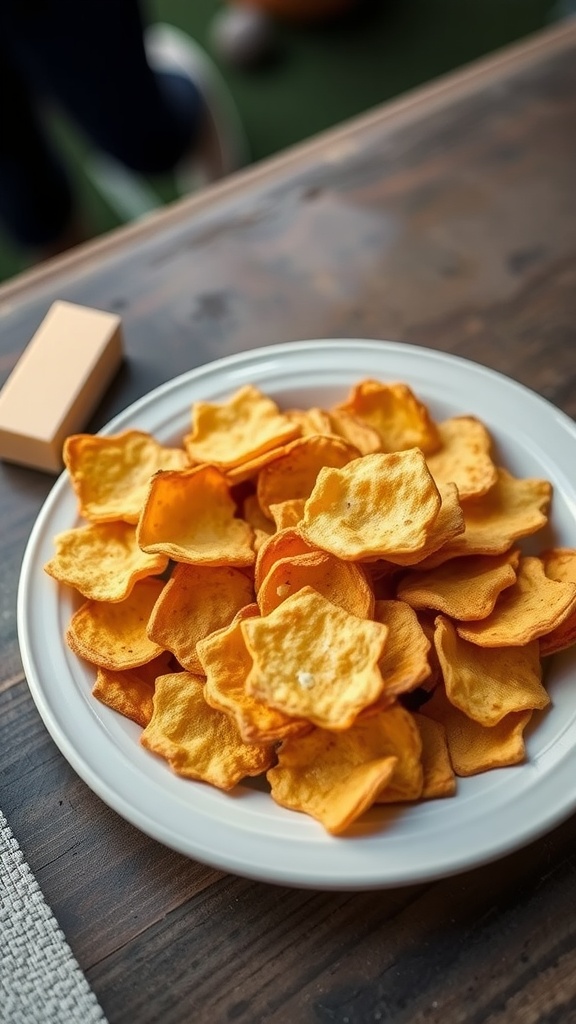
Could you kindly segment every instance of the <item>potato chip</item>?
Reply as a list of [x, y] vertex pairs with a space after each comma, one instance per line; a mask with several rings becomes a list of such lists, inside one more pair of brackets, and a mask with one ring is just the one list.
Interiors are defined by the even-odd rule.
[[92, 694], [102, 703], [141, 726], [146, 726], [152, 716], [155, 681], [157, 677], [169, 671], [171, 658], [169, 652], [165, 652], [152, 661], [136, 669], [121, 671], [98, 668]]
[[308, 498], [315, 484], [320, 469], [324, 467], [340, 468], [360, 456], [359, 450], [342, 439], [334, 436], [309, 435], [295, 440], [284, 448], [283, 452], [261, 469], [257, 483], [257, 495], [261, 508], [265, 515], [270, 516], [270, 505], [292, 499], [304, 499]]
[[413, 609], [402, 600], [380, 600], [375, 603], [374, 619], [388, 627], [388, 636], [379, 665], [384, 682], [382, 696], [387, 698], [411, 691], [429, 677], [430, 673], [429, 655], [431, 643], [421, 626]]
[[541, 657], [547, 657], [565, 650], [576, 644], [576, 611], [573, 611], [562, 624], [540, 638], [540, 653]]
[[125, 522], [92, 523], [60, 533], [54, 538], [55, 554], [44, 566], [45, 571], [56, 580], [76, 589], [84, 597], [99, 601], [117, 602], [125, 599], [139, 579], [163, 573], [168, 564], [167, 556], [160, 554], [146, 554], [137, 544], [135, 527]]
[[94, 665], [113, 670], [123, 670], [134, 669], [151, 661], [162, 653], [163, 648], [149, 639], [146, 633], [146, 628], [152, 609], [164, 586], [164, 582], [155, 578], [147, 578], [136, 583], [130, 594], [124, 601], [113, 603], [88, 600], [73, 614], [66, 633], [66, 642], [74, 653]]
[[242, 517], [255, 531], [259, 530], [269, 535], [273, 534], [277, 528], [274, 521], [263, 513], [258, 500], [257, 495], [254, 493], [249, 495], [242, 501]]
[[288, 499], [277, 503], [271, 503], [269, 507], [270, 514], [278, 531], [297, 527], [301, 521], [304, 513], [305, 499]]
[[264, 543], [269, 538], [270, 534], [258, 529], [254, 529], [254, 538], [252, 546], [256, 555]]
[[173, 653], [183, 668], [192, 673], [202, 673], [203, 669], [196, 650], [198, 641], [229, 624], [239, 610], [255, 601], [252, 581], [239, 569], [223, 566], [197, 566], [180, 563], [175, 566], [171, 577], [161, 593], [152, 611], [147, 628], [148, 637], [157, 644]]
[[145, 681], [137, 674], [137, 670], [130, 670], [121, 672], [98, 668], [95, 682], [91, 694], [103, 704], [139, 725], [143, 727], [148, 723], [152, 715], [153, 705], [154, 686]]
[[494, 726], [510, 713], [544, 708], [550, 703], [550, 699], [541, 682], [542, 674], [537, 641], [514, 647], [480, 647], [460, 638], [453, 624], [446, 618], [439, 616], [436, 621], [435, 648], [439, 658], [449, 701], [468, 716], [486, 727]]
[[361, 618], [372, 618], [374, 607], [374, 596], [365, 573], [357, 564], [344, 562], [326, 552], [317, 551], [279, 560], [273, 566], [265, 578], [258, 592], [258, 602], [262, 615], [266, 616], [291, 595], [307, 585], [336, 605], [348, 612]]
[[440, 486], [441, 505], [438, 514], [430, 528], [424, 545], [414, 552], [402, 553], [396, 552], [389, 555], [392, 564], [399, 566], [409, 566], [417, 564], [445, 546], [448, 542], [462, 534], [465, 528], [464, 515], [460, 504], [458, 492], [455, 484], [447, 483]]
[[293, 528], [287, 528], [272, 535], [260, 548], [256, 559], [254, 581], [255, 591], [258, 592], [265, 577], [276, 562], [284, 558], [291, 558], [298, 555], [319, 550], [304, 539], [298, 530]]
[[441, 497], [428, 471], [422, 451], [414, 448], [407, 451], [385, 454], [374, 454], [357, 459], [340, 469], [326, 468], [320, 470], [316, 484], [306, 503], [304, 515], [299, 531], [309, 544], [328, 551], [345, 560], [359, 560], [363, 558], [385, 558], [393, 561], [398, 556], [414, 554], [424, 547], [440, 508]]
[[266, 517], [262, 512], [255, 494], [251, 494], [242, 500], [242, 518], [252, 527], [254, 536], [252, 545], [256, 554], [259, 549], [267, 538], [274, 533], [276, 528], [274, 522]]
[[274, 743], [288, 736], [309, 731], [312, 727], [306, 720], [291, 718], [264, 704], [246, 692], [245, 682], [253, 663], [246, 646], [240, 623], [245, 619], [259, 614], [258, 605], [251, 605], [239, 612], [229, 625], [213, 633], [198, 643], [198, 654], [203, 671], [206, 676], [204, 698], [210, 706], [227, 714], [233, 718], [243, 740], [248, 743]]
[[337, 835], [343, 832], [372, 805], [376, 796], [390, 778], [396, 765], [396, 758], [387, 754], [370, 758], [363, 741], [364, 723], [338, 734], [316, 729], [304, 737], [283, 742], [278, 752], [278, 764], [267, 772], [272, 797], [279, 805], [305, 813], [319, 821], [329, 833]]
[[442, 723], [445, 729], [451, 761], [456, 775], [463, 777], [475, 775], [488, 770], [515, 765], [524, 762], [526, 754], [523, 733], [532, 716], [532, 711], [513, 712], [491, 727], [486, 727], [473, 720], [449, 702], [443, 686], [438, 686], [429, 701], [423, 705], [420, 713]]
[[[558, 548], [542, 552], [540, 556], [546, 576], [559, 582], [570, 583], [576, 585], [576, 549]], [[576, 643], [576, 609], [558, 626], [540, 638], [540, 652], [543, 657], [566, 649]]]
[[253, 564], [255, 557], [253, 546], [253, 531], [249, 524], [235, 516], [236, 508], [226, 479], [218, 469], [209, 465], [203, 465], [180, 472], [165, 472], [157, 475], [152, 481], [137, 529], [138, 542], [144, 551], [162, 553], [179, 562], [198, 565], [227, 566], [245, 566]]
[[110, 436], [79, 434], [68, 436], [63, 447], [63, 457], [73, 489], [77, 495], [79, 514], [91, 522], [101, 522], [122, 520], [133, 524], [137, 523], [153, 476], [160, 470], [176, 470], [185, 468], [190, 463], [184, 449], [165, 447], [149, 434], [141, 431], [128, 430], [119, 434]]
[[330, 432], [343, 438], [358, 449], [361, 455], [371, 454], [382, 451], [382, 440], [377, 429], [358, 417], [342, 409], [333, 409], [327, 414]]
[[389, 781], [376, 797], [376, 802], [389, 804], [416, 800], [421, 797], [423, 784], [422, 749], [422, 740], [413, 715], [400, 705], [397, 704], [381, 711], [378, 715], [365, 719], [366, 723], [371, 723], [374, 741], [379, 749], [395, 755], [398, 761]]
[[203, 679], [185, 671], [161, 676], [157, 679], [152, 717], [139, 738], [145, 748], [165, 759], [176, 774], [187, 778], [205, 781], [220, 789], [229, 790], [246, 777], [262, 774], [274, 761], [273, 747], [246, 744], [242, 741], [233, 722], [224, 714], [208, 706], [203, 695]]
[[427, 455], [435, 451], [440, 447], [440, 439], [436, 425], [433, 421], [426, 406], [416, 397], [408, 385], [400, 382], [385, 383], [370, 379], [359, 382], [352, 388], [346, 401], [336, 407], [335, 412], [348, 412], [372, 426], [380, 435], [383, 452], [395, 452], [418, 447]]
[[246, 680], [246, 692], [290, 717], [307, 718], [318, 727], [339, 730], [348, 728], [363, 708], [375, 702], [382, 692], [383, 682], [378, 666], [388, 631], [384, 625], [359, 618], [344, 611], [310, 588], [306, 587], [287, 599], [266, 617], [245, 620], [240, 624], [247, 647], [253, 659], [253, 666]]
[[433, 568], [450, 558], [468, 555], [496, 555], [504, 553], [520, 538], [534, 534], [547, 524], [547, 515], [552, 493], [551, 484], [546, 480], [514, 477], [503, 468], [499, 468], [497, 481], [486, 495], [465, 502], [463, 506], [465, 531], [420, 563], [420, 568]]
[[[443, 677], [441, 668], [434, 644], [435, 625], [436, 613], [432, 613], [427, 611], [417, 611], [418, 623], [430, 645], [427, 657], [430, 669], [430, 675], [421, 681], [418, 690], [420, 697], [427, 699], [426, 695], [432, 693], [438, 684], [443, 682]], [[422, 700], [418, 700], [416, 707], [421, 706]]]
[[422, 799], [432, 799], [452, 796], [456, 791], [456, 778], [450, 758], [446, 736], [446, 732], [442, 724], [421, 714], [415, 714], [413, 717], [419, 731], [422, 745], [422, 752], [421, 757], [423, 773]]
[[543, 564], [546, 576], [551, 579], [561, 582], [567, 582], [576, 585], [576, 550], [569, 548], [553, 548], [541, 552], [539, 556]]
[[433, 609], [463, 621], [484, 619], [491, 613], [500, 594], [516, 582], [516, 570], [520, 557], [519, 549], [496, 556], [471, 556], [451, 560], [432, 570], [410, 572], [398, 584], [397, 596], [416, 609]]
[[464, 639], [483, 647], [507, 647], [527, 644], [556, 628], [576, 609], [576, 587], [573, 583], [555, 581], [546, 576], [542, 562], [538, 558], [529, 556], [520, 560], [515, 584], [501, 594], [492, 613], [486, 618], [477, 622], [461, 623], [457, 625], [458, 634]]
[[307, 409], [294, 409], [286, 410], [285, 414], [291, 422], [297, 424], [300, 429], [302, 436], [319, 435], [328, 435], [335, 433], [332, 429], [330, 418], [327, 412], [318, 407], [311, 407]]
[[445, 483], [452, 482], [456, 484], [461, 501], [481, 496], [487, 493], [497, 482], [497, 469], [491, 457], [492, 439], [485, 425], [473, 416], [458, 416], [446, 420], [437, 425], [441, 444], [437, 451], [428, 456], [427, 463], [433, 478], [439, 487]]
[[223, 471], [227, 480], [231, 487], [237, 488], [239, 486], [248, 484], [255, 485], [260, 471], [269, 463], [273, 461], [280, 455], [284, 453], [290, 442], [267, 450], [258, 454], [236, 466], [223, 468]]
[[238, 390], [224, 403], [197, 401], [192, 408], [192, 430], [184, 437], [184, 447], [191, 461], [199, 463], [207, 463], [227, 469], [238, 466], [252, 458], [286, 443], [300, 434], [300, 427], [281, 412], [275, 402], [252, 385], [246, 385]]

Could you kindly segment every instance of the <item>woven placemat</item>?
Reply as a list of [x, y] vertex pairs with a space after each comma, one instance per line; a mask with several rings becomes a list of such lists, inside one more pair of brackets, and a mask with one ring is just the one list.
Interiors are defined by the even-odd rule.
[[0, 1024], [107, 1024], [103, 1012], [51, 911], [27, 862], [3, 815], [0, 810]]

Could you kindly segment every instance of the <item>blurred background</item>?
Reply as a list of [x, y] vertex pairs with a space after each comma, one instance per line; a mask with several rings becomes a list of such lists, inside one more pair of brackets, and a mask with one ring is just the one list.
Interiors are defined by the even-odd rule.
[[[326, 8], [323, 18], [309, 19], [315, 0], [262, 0], [262, 11], [266, 8], [265, 33], [257, 39], [232, 35], [224, 20], [233, 7], [222, 0], [148, 0], [144, 5], [150, 22], [169, 22], [193, 36], [215, 60], [234, 97], [243, 121], [253, 163], [402, 93], [532, 33], [573, 12], [570, 0], [340, 0], [346, 10], [335, 13], [333, 0], [322, 0]], [[95, 237], [143, 215], [177, 197], [172, 181], [138, 178], [100, 158], [71, 124], [54, 112], [52, 128], [67, 157], [83, 207], [88, 233]], [[0, 280], [5, 280], [26, 267], [27, 260], [0, 230]]]

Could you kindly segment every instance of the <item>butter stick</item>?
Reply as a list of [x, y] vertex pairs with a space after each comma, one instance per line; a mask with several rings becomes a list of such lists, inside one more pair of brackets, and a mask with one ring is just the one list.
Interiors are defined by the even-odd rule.
[[122, 360], [122, 336], [121, 319], [117, 315], [63, 301], [55, 301], [0, 392], [0, 458], [48, 472], [59, 472], [62, 468], [62, 446], [67, 435], [82, 431]]

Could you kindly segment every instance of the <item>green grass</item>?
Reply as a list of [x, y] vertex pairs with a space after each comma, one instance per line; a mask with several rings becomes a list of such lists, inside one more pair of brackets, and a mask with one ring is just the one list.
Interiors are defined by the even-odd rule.
[[[256, 70], [241, 70], [218, 62], [243, 118], [253, 160], [259, 160], [500, 47], [540, 29], [553, 20], [556, 3], [549, 0], [373, 0], [363, 0], [355, 15], [313, 28], [284, 23], [276, 23], [277, 50], [275, 58]], [[70, 165], [85, 219], [92, 235], [102, 234], [119, 224], [122, 220], [85, 174], [89, 149], [82, 137], [67, 123], [60, 119], [55, 126]], [[212, 54], [211, 22], [223, 5], [213, 0], [150, 0], [148, 7], [150, 21], [167, 21], [188, 32]], [[0, 280], [8, 278], [26, 265], [26, 259], [0, 234]], [[173, 191], [167, 182], [150, 182], [163, 203], [173, 198]]]

